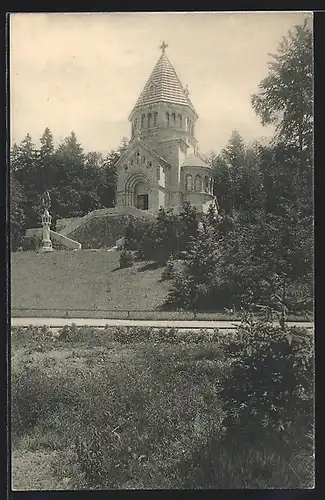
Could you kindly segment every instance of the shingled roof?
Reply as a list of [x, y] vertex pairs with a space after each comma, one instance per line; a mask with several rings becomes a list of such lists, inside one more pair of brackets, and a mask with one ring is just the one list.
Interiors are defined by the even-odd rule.
[[187, 156], [182, 165], [184, 167], [203, 167], [210, 168], [212, 167], [208, 164], [199, 156], [196, 154], [192, 153]]
[[140, 95], [137, 101], [133, 111], [140, 106], [160, 102], [164, 102], [189, 106], [195, 114], [197, 114], [194, 107], [189, 98], [187, 89], [184, 88], [179, 79], [172, 65], [163, 50], [163, 52], [153, 70]]

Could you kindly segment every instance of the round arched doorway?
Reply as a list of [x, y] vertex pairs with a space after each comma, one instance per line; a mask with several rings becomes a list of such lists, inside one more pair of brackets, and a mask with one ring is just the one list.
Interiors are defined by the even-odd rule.
[[125, 198], [127, 206], [133, 206], [141, 210], [149, 210], [149, 199], [150, 187], [149, 180], [147, 176], [143, 174], [134, 174], [126, 180], [125, 187]]
[[143, 210], [148, 210], [149, 206], [149, 187], [147, 182], [140, 181], [135, 185], [134, 190], [134, 199], [136, 204], [136, 208]]

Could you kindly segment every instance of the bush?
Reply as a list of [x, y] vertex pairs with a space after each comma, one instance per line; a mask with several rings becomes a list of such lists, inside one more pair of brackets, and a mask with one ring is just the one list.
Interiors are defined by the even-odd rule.
[[23, 251], [34, 251], [38, 250], [41, 245], [42, 239], [42, 237], [40, 236], [33, 235], [33, 236], [24, 238], [22, 244]]
[[76, 324], [72, 323], [71, 325], [66, 325], [62, 327], [63, 328], [59, 330], [58, 340], [60, 340], [66, 342], [73, 342], [78, 341], [79, 334], [81, 329]]
[[133, 255], [131, 251], [123, 249], [120, 254], [119, 262], [120, 264], [120, 268], [132, 267], [133, 263]]
[[43, 326], [16, 327], [11, 328], [11, 345], [14, 349], [17, 346], [21, 347], [25, 347], [38, 351], [42, 351], [48, 349], [53, 343], [55, 338], [52, 332], [47, 326], [43, 325]]
[[287, 447], [292, 450], [297, 445], [299, 449], [307, 442], [313, 426], [314, 368], [313, 338], [307, 330], [287, 327], [283, 329], [269, 324], [247, 320], [238, 328], [237, 338], [226, 347], [225, 354], [232, 362], [231, 373], [223, 383], [220, 394], [223, 401], [223, 407], [227, 414], [225, 422], [228, 440], [243, 441], [251, 443], [268, 440], [274, 444], [278, 442], [280, 448]]
[[168, 259], [164, 268], [161, 279], [164, 280], [169, 280], [174, 278], [175, 272], [175, 267], [174, 262], [171, 258], [169, 259]]
[[13, 435], [18, 436], [27, 431], [37, 424], [43, 421], [57, 409], [58, 403], [62, 398], [62, 388], [63, 380], [61, 376], [56, 376], [55, 380], [42, 371], [37, 367], [27, 363], [23, 367], [19, 372], [13, 372], [11, 382], [11, 417], [12, 431]]

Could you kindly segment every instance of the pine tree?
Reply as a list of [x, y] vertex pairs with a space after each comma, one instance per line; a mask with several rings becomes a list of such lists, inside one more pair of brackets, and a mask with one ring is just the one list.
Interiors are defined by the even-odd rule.
[[38, 152], [39, 166], [39, 177], [41, 185], [40, 186], [40, 195], [47, 190], [51, 190], [55, 181], [54, 177], [55, 164], [55, 160], [53, 138], [52, 134], [49, 128], [47, 127], [44, 132], [40, 139], [41, 146]]
[[183, 205], [177, 218], [178, 234], [178, 251], [182, 252], [187, 250], [191, 240], [197, 237], [198, 229], [198, 216], [196, 208], [190, 202], [186, 201], [182, 204]]
[[245, 161], [245, 145], [243, 140], [239, 133], [235, 129], [232, 133], [229, 141], [226, 147], [222, 151], [222, 155], [228, 167], [230, 180], [230, 192], [232, 212], [239, 209], [242, 199], [240, 190]]
[[230, 213], [232, 208], [232, 203], [231, 182], [230, 171], [226, 160], [221, 153], [215, 156], [212, 162], [212, 165], [214, 169], [214, 177], [215, 181], [214, 186], [214, 193], [218, 200], [222, 212]]
[[54, 187], [52, 191], [52, 206], [54, 213], [61, 217], [74, 217], [84, 215], [80, 207], [80, 203], [82, 190], [82, 174], [84, 158], [83, 150], [81, 146], [77, 141], [76, 134], [72, 131], [70, 136], [66, 137], [63, 142], [59, 145], [55, 153], [56, 158], [54, 176]]
[[36, 227], [40, 221], [39, 205], [41, 190], [41, 182], [39, 172], [38, 154], [34, 144], [30, 135], [28, 133], [18, 146], [14, 144], [11, 154], [11, 168], [15, 174], [15, 178], [24, 189], [25, 197], [24, 212], [26, 216], [26, 221], [27, 227]]
[[15, 251], [22, 244], [22, 240], [25, 232], [26, 226], [26, 219], [24, 211], [24, 205], [26, 200], [23, 189], [20, 183], [16, 180], [14, 172], [11, 172], [10, 177], [10, 233], [11, 251]]

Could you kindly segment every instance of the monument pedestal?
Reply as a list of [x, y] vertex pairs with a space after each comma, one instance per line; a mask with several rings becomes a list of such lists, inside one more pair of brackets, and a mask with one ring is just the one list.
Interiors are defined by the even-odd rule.
[[42, 245], [39, 250], [41, 252], [49, 252], [53, 251], [52, 242], [50, 241], [44, 241], [43, 239], [42, 244]]
[[50, 237], [50, 231], [51, 221], [52, 217], [50, 215], [47, 208], [46, 208], [42, 217], [43, 233], [42, 247], [40, 248], [40, 252], [49, 252], [53, 251], [52, 243]]

